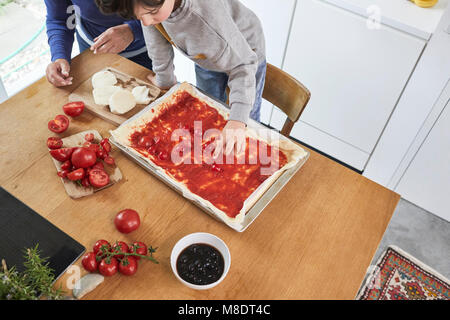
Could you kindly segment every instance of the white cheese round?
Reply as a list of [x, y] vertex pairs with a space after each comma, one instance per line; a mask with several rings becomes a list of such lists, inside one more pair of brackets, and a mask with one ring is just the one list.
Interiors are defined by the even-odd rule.
[[105, 87], [100, 87], [94, 88], [93, 92], [94, 102], [99, 105], [103, 105], [104, 106], [109, 104], [109, 100], [112, 95], [113, 94], [118, 91], [122, 89], [121, 88], [117, 86], [103, 86]]
[[92, 85], [94, 89], [100, 87], [112, 86], [116, 84], [117, 80], [115, 76], [112, 72], [104, 70], [96, 73], [93, 75], [91, 81], [92, 81]]
[[132, 93], [135, 98], [137, 104], [149, 104], [150, 100], [149, 95], [149, 88], [145, 86], [138, 86], [132, 89]]
[[135, 107], [136, 105], [136, 101], [133, 95], [130, 91], [124, 89], [120, 89], [112, 94], [109, 99], [109, 104], [110, 110], [112, 113], [119, 114], [123, 114], [129, 111]]

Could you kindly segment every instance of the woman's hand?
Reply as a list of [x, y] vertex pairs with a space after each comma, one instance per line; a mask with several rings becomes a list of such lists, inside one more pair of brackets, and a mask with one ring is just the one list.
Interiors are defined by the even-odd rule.
[[246, 142], [246, 136], [245, 132], [246, 124], [242, 122], [234, 120], [229, 120], [222, 131], [221, 135], [215, 142], [215, 149], [213, 157], [216, 158], [225, 150], [225, 155], [229, 155], [235, 148], [237, 156], [245, 150]]
[[108, 29], [100, 35], [94, 39], [94, 43], [91, 47], [90, 50], [94, 52], [94, 54], [99, 53], [110, 53], [117, 54], [125, 50], [134, 40], [134, 35], [128, 24], [123, 24], [118, 26], [112, 27]]
[[72, 84], [73, 77], [69, 77], [70, 65], [68, 61], [64, 59], [58, 59], [48, 65], [46, 69], [46, 76], [48, 81], [52, 84], [57, 87], [67, 86]]

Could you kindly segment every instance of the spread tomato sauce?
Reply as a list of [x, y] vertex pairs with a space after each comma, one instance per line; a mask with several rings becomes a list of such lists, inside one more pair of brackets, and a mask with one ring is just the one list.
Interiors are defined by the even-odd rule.
[[[247, 137], [245, 153], [230, 158], [222, 155], [214, 162], [212, 154], [208, 148], [214, 139], [203, 140], [205, 131], [209, 129], [222, 130], [227, 122], [217, 110], [187, 92], [183, 91], [176, 95], [173, 103], [162, 107], [160, 114], [156, 116], [142, 128], [134, 131], [129, 138], [131, 147], [163, 169], [176, 180], [182, 183], [193, 193], [211, 202], [214, 206], [223, 211], [230, 217], [234, 218], [242, 208], [245, 200], [272, 174], [287, 163], [287, 157], [282, 151], [263, 142]], [[187, 135], [184, 141], [190, 140], [189, 152], [177, 153], [183, 161], [173, 161], [172, 152], [182, 139], [172, 141], [172, 133], [177, 129], [181, 129]], [[195, 139], [201, 143], [200, 159], [194, 149]], [[268, 156], [263, 162], [258, 155], [261, 147]], [[199, 122], [194, 125], [194, 121], [201, 121], [201, 132], [198, 126]], [[278, 152], [278, 157], [270, 157], [273, 152]]]

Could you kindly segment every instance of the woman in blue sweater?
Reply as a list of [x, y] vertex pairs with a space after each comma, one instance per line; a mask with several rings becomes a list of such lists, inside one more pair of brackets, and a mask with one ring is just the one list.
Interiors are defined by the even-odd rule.
[[57, 87], [71, 85], [70, 68], [71, 55], [74, 39], [74, 34], [76, 34], [79, 47], [81, 52], [89, 48], [95, 53], [112, 53], [119, 54], [151, 70], [152, 62], [148, 56], [140, 22], [136, 20], [126, 20], [116, 15], [103, 15], [96, 5], [94, 0], [45, 0], [47, 11], [46, 25], [49, 45], [51, 52], [51, 63], [47, 66], [46, 74], [48, 81]]

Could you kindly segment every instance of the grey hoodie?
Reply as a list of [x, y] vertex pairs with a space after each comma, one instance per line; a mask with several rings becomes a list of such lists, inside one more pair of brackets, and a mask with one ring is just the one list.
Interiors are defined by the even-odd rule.
[[[181, 6], [175, 11], [162, 24], [174, 44], [183, 54], [202, 67], [209, 70], [227, 73], [229, 77], [228, 85], [230, 89], [229, 99], [231, 107], [230, 120], [236, 120], [247, 123], [255, 99], [256, 73], [259, 64], [265, 60], [265, 42], [261, 24], [256, 15], [238, 0], [183, 0]], [[153, 26], [143, 27], [144, 36], [149, 56], [153, 62], [153, 70], [156, 74], [156, 81], [159, 86], [168, 87], [176, 83], [173, 64], [174, 54], [173, 47], [159, 31]]]

